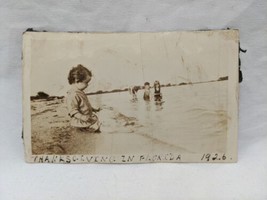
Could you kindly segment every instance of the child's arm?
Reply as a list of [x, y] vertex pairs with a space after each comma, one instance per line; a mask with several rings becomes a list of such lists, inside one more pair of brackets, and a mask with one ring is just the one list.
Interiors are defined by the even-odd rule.
[[73, 92], [74, 93], [70, 93], [67, 97], [67, 105], [69, 113], [68, 113], [70, 117], [74, 117], [83, 121], [87, 121], [91, 118], [90, 117], [89, 115], [85, 115], [81, 113], [80, 114], [79, 107], [79, 106], [82, 100], [81, 99], [77, 94]]
[[74, 116], [74, 117], [83, 121], [92, 123], [96, 121], [96, 119], [92, 116], [88, 115], [84, 115], [80, 113], [76, 113]]
[[98, 112], [102, 109], [99, 108], [97, 110], [96, 108], [92, 108], [92, 111], [94, 112]]
[[[81, 113], [80, 114], [79, 107], [82, 100], [76, 93], [71, 93], [67, 98], [67, 104], [70, 117], [74, 117], [79, 120], [88, 122], [92, 123], [96, 121], [97, 119], [89, 115], [85, 115]], [[101, 109], [96, 109], [92, 108], [93, 111], [98, 111]]]

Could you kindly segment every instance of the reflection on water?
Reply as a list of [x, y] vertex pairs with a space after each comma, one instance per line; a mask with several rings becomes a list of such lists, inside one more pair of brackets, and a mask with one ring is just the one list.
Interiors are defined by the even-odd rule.
[[144, 102], [146, 103], [146, 111], [149, 111], [147, 112], [151, 111], [151, 102], [149, 101]]
[[[153, 101], [147, 102], [142, 99], [143, 90], [137, 92], [138, 101], [131, 101], [131, 97], [128, 92], [114, 93], [88, 96], [93, 105], [103, 107], [98, 117], [102, 122], [102, 134], [136, 134], [141, 141], [143, 137], [150, 138], [152, 147], [154, 141], [165, 143], [178, 148], [185, 149], [190, 152], [196, 152], [200, 150], [206, 151], [210, 150], [219, 152], [225, 150], [227, 123], [227, 81], [208, 83], [175, 87], [166, 87], [162, 89], [164, 103], [157, 104]], [[139, 143], [131, 138], [131, 143]], [[129, 143], [126, 136], [125, 141]], [[124, 153], [127, 150], [123, 149]]]

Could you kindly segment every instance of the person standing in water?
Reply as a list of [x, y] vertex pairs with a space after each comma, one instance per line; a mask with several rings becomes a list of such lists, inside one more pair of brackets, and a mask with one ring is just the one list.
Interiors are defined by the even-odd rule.
[[144, 92], [143, 99], [146, 101], [150, 101], [150, 92], [151, 94], [150, 89], [150, 83], [149, 82], [145, 82], [144, 85]]
[[129, 88], [129, 91], [132, 96], [132, 101], [137, 101], [138, 100], [137, 95], [138, 90], [140, 89], [139, 86], [135, 86], [131, 88]]
[[156, 102], [160, 102], [162, 99], [161, 89], [160, 82], [159, 81], [155, 81], [154, 84], [154, 99]]

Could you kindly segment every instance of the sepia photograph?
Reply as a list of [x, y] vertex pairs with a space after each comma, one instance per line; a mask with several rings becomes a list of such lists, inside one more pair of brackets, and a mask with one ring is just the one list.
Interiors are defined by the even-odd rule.
[[76, 1], [2, 0], [0, 10], [0, 58], [1, 62], [0, 85], [1, 101], [0, 140], [0, 200], [86, 200], [90, 199], [165, 200], [267, 200], [267, 77], [267, 0], [207, 1], [166, 0], [140, 1], [106, 1], [82, 0]]
[[70, 163], [128, 163], [151, 162], [237, 162], [237, 154], [238, 78], [238, 63], [239, 35], [238, 30], [211, 30], [204, 31], [137, 33], [78, 33], [42, 32], [26, 31], [23, 35], [23, 94], [24, 124], [23, 134], [25, 146], [26, 158], [27, 162]]

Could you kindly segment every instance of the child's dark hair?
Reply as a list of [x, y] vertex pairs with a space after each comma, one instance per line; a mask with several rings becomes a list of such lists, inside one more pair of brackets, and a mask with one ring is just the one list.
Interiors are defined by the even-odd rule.
[[145, 87], [146, 85], [150, 86], [150, 83], [149, 82], [145, 82], [144, 85]]
[[[154, 83], [154, 87], [155, 93], [160, 93], [161, 86], [159, 81], [156, 80]], [[158, 88], [156, 88], [156, 85], [158, 85]]]
[[160, 82], [156, 80], [154, 83], [154, 87], [156, 85], [158, 85], [160, 86]]
[[92, 77], [92, 72], [82, 65], [80, 64], [76, 65], [78, 66], [72, 68], [69, 73], [68, 78], [69, 85], [70, 84], [74, 84], [72, 83], [78, 82], [76, 83], [84, 81], [86, 79], [87, 75], [91, 77]]

